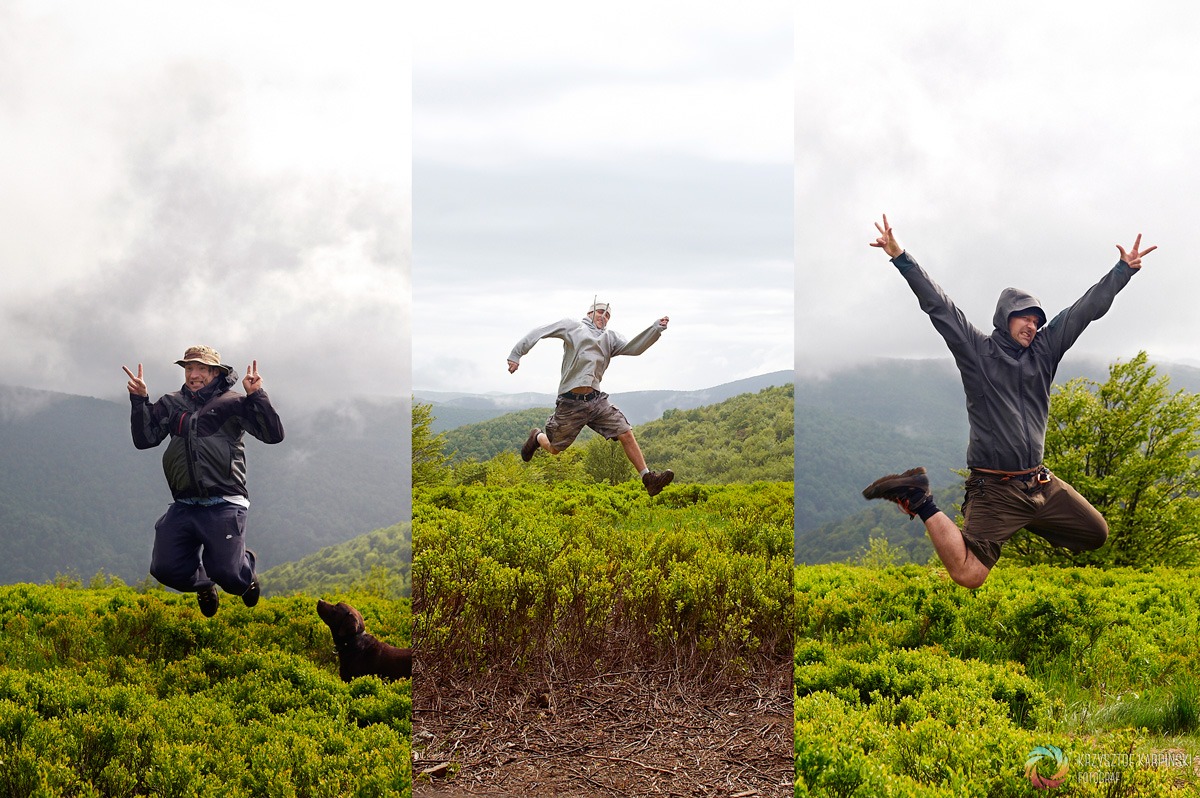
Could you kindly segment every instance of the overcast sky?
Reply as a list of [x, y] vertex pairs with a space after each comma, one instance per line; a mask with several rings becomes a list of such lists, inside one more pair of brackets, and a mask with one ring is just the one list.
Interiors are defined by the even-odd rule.
[[665, 314], [672, 320], [662, 339], [641, 357], [617, 359], [604, 378], [605, 390], [698, 389], [765, 372], [790, 369], [793, 363], [792, 127], [794, 66], [791, 2], [709, 4], [622, 1], [598, 6], [559, 3], [471, 4], [469, 27], [456, 4], [424, 4], [417, 13], [413, 81], [414, 309], [413, 378], [416, 389], [475, 392], [551, 392], [557, 387], [562, 348], [558, 340], [542, 341], [510, 376], [504, 364], [511, 348], [528, 330], [561, 318], [582, 318], [594, 295], [613, 304], [611, 328], [631, 337]]
[[313, 405], [351, 394], [405, 396], [410, 389], [408, 344], [411, 156], [410, 21], [391, 4], [60, 2], [0, 1], [0, 258], [6, 283], [0, 293], [0, 383], [110, 398], [125, 396], [123, 366], [143, 362], [151, 396], [180, 388], [183, 373], [173, 362], [194, 342], [212, 345], [240, 372], [256, 358], [267, 389], [279, 406]]
[[1195, 243], [1200, 161], [1200, 53], [1195, 44], [1200, 9], [1175, 2], [1085, 5], [1023, 2], [992, 5], [929, 2], [826, 4], [797, 16], [798, 63], [795, 98], [797, 304], [796, 359], [800, 374], [821, 373], [873, 357], [948, 357], [946, 349], [886, 256], [867, 245], [877, 235], [872, 224], [886, 212], [899, 240], [977, 325], [989, 331], [997, 297], [1009, 285], [1037, 294], [1051, 316], [1077, 299], [1119, 259], [1116, 243], [1129, 249], [1138, 233], [1158, 247], [1104, 317], [1089, 328], [1071, 354], [1126, 359], [1142, 348], [1158, 359], [1197, 362], [1200, 357], [1200, 278]]

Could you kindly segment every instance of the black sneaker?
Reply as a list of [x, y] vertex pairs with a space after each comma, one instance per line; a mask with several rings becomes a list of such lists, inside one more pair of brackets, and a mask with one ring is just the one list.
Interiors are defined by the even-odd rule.
[[216, 587], [211, 585], [196, 592], [200, 610], [205, 617], [212, 617], [217, 613], [219, 605], [219, 599]]
[[243, 603], [248, 607], [254, 607], [258, 602], [261, 591], [255, 568], [256, 560], [256, 554], [252, 550], [246, 549], [246, 553], [250, 562], [253, 574], [251, 584], [241, 596]]
[[246, 607], [255, 607], [259, 600], [261, 591], [257, 577], [251, 583], [249, 588], [242, 594], [241, 599]]
[[665, 487], [671, 483], [674, 477], [673, 471], [668, 469], [661, 472], [657, 472], [651, 471], [642, 476], [643, 483], [651, 497], [655, 496], [661, 492]]
[[541, 430], [535, 427], [530, 433], [528, 438], [521, 450], [521, 456], [523, 461], [530, 462], [534, 454], [540, 446], [538, 439]]
[[917, 467], [899, 474], [888, 475], [877, 480], [862, 491], [864, 498], [869, 500], [881, 498], [894, 502], [911, 518], [916, 516], [917, 512], [927, 501], [931, 501], [930, 484], [924, 467]]

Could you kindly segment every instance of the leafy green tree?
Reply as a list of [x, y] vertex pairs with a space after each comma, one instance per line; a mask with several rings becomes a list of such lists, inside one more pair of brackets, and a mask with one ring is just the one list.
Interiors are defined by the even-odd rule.
[[486, 484], [488, 467], [486, 463], [482, 463], [472, 458], [461, 461], [453, 466], [452, 479], [453, 484], [457, 485]]
[[487, 464], [486, 485], [497, 487], [509, 487], [524, 484], [528, 481], [524, 465], [517, 453], [510, 451], [504, 451], [492, 458]]
[[1159, 377], [1143, 351], [1127, 363], [1112, 364], [1107, 382], [1100, 384], [1084, 379], [1071, 380], [1051, 396], [1051, 419], [1046, 438], [1045, 462], [1057, 475], [1070, 483], [1106, 517], [1110, 531], [1108, 542], [1100, 550], [1076, 555], [1047, 545], [1041, 538], [1023, 533], [1013, 540], [1012, 550], [1028, 562], [1067, 562], [1117, 566], [1186, 565], [1200, 561], [1200, 428], [1200, 396], [1183, 391], [1169, 392], [1169, 377]]
[[536, 452], [528, 467], [528, 480], [540, 484], [551, 484], [567, 481], [583, 482], [588, 481], [580, 450], [574, 446], [554, 456], [544, 452]]
[[891, 544], [885, 536], [871, 536], [867, 546], [861, 549], [856, 564], [866, 568], [879, 570], [902, 564], [907, 560], [907, 556], [903, 548]]
[[413, 487], [442, 484], [450, 474], [448, 463], [451, 458], [445, 452], [445, 439], [442, 433], [435, 434], [431, 431], [434, 418], [431, 404], [421, 404], [414, 401], [412, 408], [412, 481]]
[[634, 476], [634, 471], [619, 441], [605, 439], [598, 435], [583, 448], [583, 467], [589, 477], [595, 482], [615, 485], [628, 480]]

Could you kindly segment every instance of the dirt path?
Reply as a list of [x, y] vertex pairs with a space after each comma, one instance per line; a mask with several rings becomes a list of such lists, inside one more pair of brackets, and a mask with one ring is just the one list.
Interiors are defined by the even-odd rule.
[[793, 789], [793, 721], [790, 662], [783, 662], [751, 680], [713, 684], [687, 683], [672, 671], [628, 671], [561, 680], [511, 674], [431, 683], [427, 678], [414, 685], [414, 798], [517, 798], [622, 796], [655, 796], [747, 798], [791, 796]]

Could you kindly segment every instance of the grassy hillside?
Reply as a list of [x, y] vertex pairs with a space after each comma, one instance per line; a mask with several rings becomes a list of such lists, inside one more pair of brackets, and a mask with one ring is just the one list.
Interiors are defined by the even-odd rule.
[[275, 567], [262, 574], [264, 595], [288, 595], [298, 593], [321, 596], [341, 592], [365, 592], [388, 598], [406, 597], [410, 595], [411, 541], [411, 528], [409, 524], [400, 524], [363, 535], [341, 544], [325, 548], [298, 561]]
[[[384, 684], [371, 676], [344, 685], [338, 677], [331, 635], [315, 613], [315, 598], [265, 599], [252, 611], [226, 598], [216, 618], [202, 618], [192, 597], [156, 591], [142, 594], [121, 585], [90, 588], [20, 585], [0, 587], [0, 793], [9, 796], [241, 796], [399, 796], [410, 791], [411, 681]], [[349, 596], [378, 636], [401, 644], [408, 636], [408, 604], [357, 595]]]
[[1031, 760], [1038, 778], [1051, 778], [1061, 769], [1057, 758], [1031, 756], [1039, 746], [1060, 749], [1068, 766], [1061, 794], [1076, 796], [1195, 796], [1200, 788], [1200, 698], [1200, 572], [999, 567], [979, 590], [967, 591], [951, 583], [942, 569], [915, 566], [879, 571], [839, 564], [795, 569], [796, 796], [1030, 796], [1047, 794], [1034, 788], [1025, 764]]
[[[137, 452], [130, 441], [128, 403], [0, 386], [0, 539], [5, 540], [7, 554], [0, 562], [0, 583], [48, 581], [61, 572], [87, 577], [103, 570], [133, 584], [147, 576], [155, 521], [171, 501], [161, 470], [162, 448]], [[246, 536], [264, 566], [295, 560], [321, 548], [405, 519], [408, 513], [407, 475], [408, 405], [405, 401], [348, 400], [341, 408], [298, 415], [283, 412], [287, 438], [272, 447], [246, 437], [251, 505]]]

